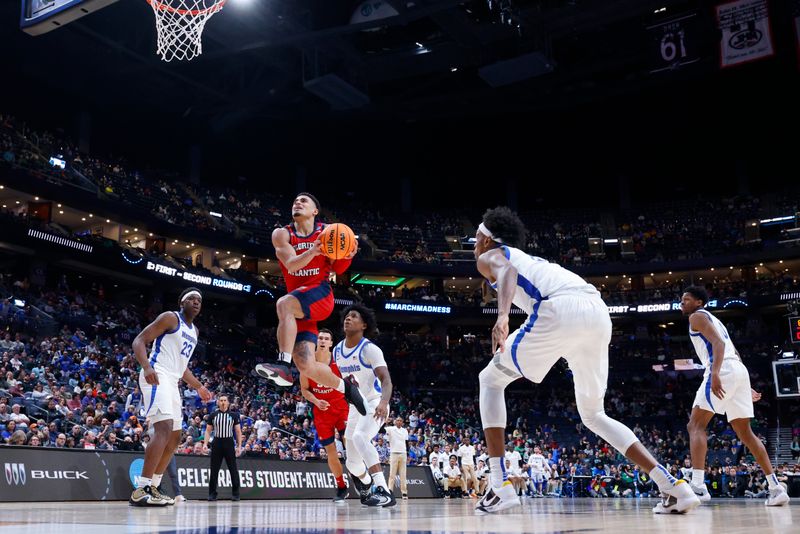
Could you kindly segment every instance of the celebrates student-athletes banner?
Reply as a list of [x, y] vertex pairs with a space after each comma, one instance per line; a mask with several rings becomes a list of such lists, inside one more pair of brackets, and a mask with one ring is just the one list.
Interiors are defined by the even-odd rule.
[[716, 6], [718, 24], [721, 34], [720, 50], [721, 54], [720, 63], [722, 67], [728, 67], [772, 56], [774, 52], [772, 40], [767, 0], [738, 0]]
[[[3, 447], [0, 459], [4, 472], [0, 477], [0, 502], [18, 501], [127, 500], [133, 490], [136, 479], [140, 476], [144, 461], [141, 453], [94, 451], [21, 447]], [[335, 481], [325, 462], [298, 462], [252, 458], [237, 458], [241, 484], [241, 499], [331, 499], [335, 492]], [[208, 495], [208, 482], [210, 478], [210, 458], [206, 456], [177, 455], [178, 479], [183, 495], [189, 499], [205, 499]], [[407, 471], [409, 498], [429, 498], [438, 496], [431, 472], [427, 467], [409, 467]], [[227, 469], [221, 469], [218, 495], [223, 499], [230, 496], [231, 479]], [[171, 482], [166, 474], [162, 486], [171, 494]], [[356, 498], [355, 490], [351, 488], [351, 498]]]

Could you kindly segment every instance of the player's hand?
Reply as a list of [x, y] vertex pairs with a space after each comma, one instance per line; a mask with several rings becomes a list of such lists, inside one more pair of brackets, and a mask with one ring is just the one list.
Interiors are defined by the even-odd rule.
[[498, 316], [496, 323], [492, 330], [492, 348], [493, 354], [498, 352], [498, 348], [501, 352], [505, 352], [505, 342], [508, 336], [508, 317], [504, 315], [505, 316]]
[[203, 444], [202, 451], [204, 455], [208, 455], [209, 454], [209, 450], [208, 446], [204, 445]]
[[752, 402], [756, 402], [760, 401], [762, 396], [761, 393], [760, 393], [755, 390], [751, 388], [751, 396]]
[[382, 399], [375, 410], [374, 418], [379, 421], [385, 421], [388, 415], [388, 401]]
[[329, 402], [321, 399], [319, 399], [316, 404], [317, 408], [321, 411], [325, 411], [329, 408], [330, 404]]
[[203, 402], [209, 402], [213, 397], [212, 393], [204, 386], [201, 386], [197, 391], [200, 397]]
[[241, 456], [242, 452], [242, 448], [240, 447], [236, 447], [235, 452], [235, 456], [237, 457]]
[[722, 386], [720, 377], [718, 373], [712, 373], [710, 379], [711, 377], [711, 390], [714, 395], [720, 399], [724, 399], [725, 391]]
[[152, 368], [149, 364], [147, 368], [143, 368], [141, 372], [146, 382], [151, 385], [159, 385], [159, 382], [157, 374], [153, 367]]
[[356, 239], [355, 238], [354, 243], [352, 250], [342, 259], [349, 260], [351, 259], [357, 254], [358, 250], [358, 240]]
[[310, 255], [311, 257], [315, 257], [323, 254], [323, 251], [321, 238], [318, 238], [313, 244], [312, 248], [307, 249], [306, 253]]

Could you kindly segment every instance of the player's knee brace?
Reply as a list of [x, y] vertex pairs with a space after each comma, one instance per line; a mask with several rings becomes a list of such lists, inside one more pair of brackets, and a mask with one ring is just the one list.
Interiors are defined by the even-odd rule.
[[509, 377], [504, 374], [491, 362], [479, 375], [480, 392], [479, 399], [479, 406], [481, 415], [481, 419], [483, 428], [488, 428], [505, 427], [507, 418], [504, 391], [506, 387], [510, 382]]
[[607, 416], [604, 410], [602, 398], [598, 399], [591, 399], [576, 393], [576, 398], [577, 408], [582, 421], [590, 430], [613, 446], [616, 449], [624, 454], [630, 446], [638, 440], [631, 430], [626, 426], [618, 421]]

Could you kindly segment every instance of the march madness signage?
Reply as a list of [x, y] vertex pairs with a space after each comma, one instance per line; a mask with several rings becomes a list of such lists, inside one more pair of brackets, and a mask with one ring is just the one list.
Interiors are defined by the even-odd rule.
[[717, 19], [721, 37], [720, 46], [720, 65], [724, 68], [738, 65], [770, 57], [774, 54], [767, 0], [738, 0], [716, 6]]
[[[3, 447], [1, 462], [4, 473], [0, 478], [0, 502], [128, 500], [145, 462], [141, 453], [94, 451], [70, 449], [48, 449], [24, 447]], [[242, 499], [331, 499], [335, 492], [335, 481], [325, 462], [301, 462], [248, 458], [238, 458], [237, 462], [239, 469]], [[210, 458], [205, 456], [177, 455], [178, 482], [186, 499], [207, 499], [210, 476]], [[429, 498], [438, 496], [432, 475], [428, 467], [409, 467], [407, 471], [409, 498]], [[217, 492], [222, 500], [231, 494], [231, 478], [227, 469], [221, 469]], [[166, 475], [162, 485], [171, 494], [170, 476]], [[350, 498], [358, 498], [355, 490], [351, 487]]]

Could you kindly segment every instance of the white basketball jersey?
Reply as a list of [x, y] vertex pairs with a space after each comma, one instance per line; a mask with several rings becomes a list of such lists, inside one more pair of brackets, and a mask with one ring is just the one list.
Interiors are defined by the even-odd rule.
[[381, 397], [381, 384], [375, 374], [374, 369], [387, 366], [381, 349], [365, 337], [353, 348], [346, 347], [344, 339], [334, 347], [333, 354], [334, 359], [343, 377], [353, 376], [365, 401], [370, 401]]
[[[712, 343], [699, 332], [695, 332], [690, 325], [689, 332], [691, 341], [702, 364], [706, 369], [705, 374], [709, 375], [714, 360], [718, 355], [713, 354]], [[713, 324], [719, 336], [724, 341], [724, 350], [723, 359], [734, 359], [739, 360], [736, 350], [724, 324], [705, 309], [696, 310], [707, 315]]]
[[[528, 314], [532, 314], [534, 305], [543, 300], [565, 294], [586, 293], [587, 296], [595, 296], [599, 297], [599, 293], [594, 286], [590, 284], [574, 273], [556, 264], [549, 262], [542, 258], [531, 256], [516, 248], [502, 245], [501, 249], [505, 256], [518, 272], [517, 280], [513, 303]], [[493, 283], [492, 287], [497, 288], [497, 283]]]
[[546, 461], [542, 454], [534, 454], [529, 457], [528, 462], [533, 472], [543, 472], [545, 468], [544, 466]]
[[158, 373], [163, 374], [175, 379], [176, 383], [183, 375], [190, 359], [198, 343], [198, 331], [194, 325], [188, 326], [179, 312], [174, 312], [179, 322], [175, 330], [166, 332], [156, 338], [151, 349], [150, 364]]

